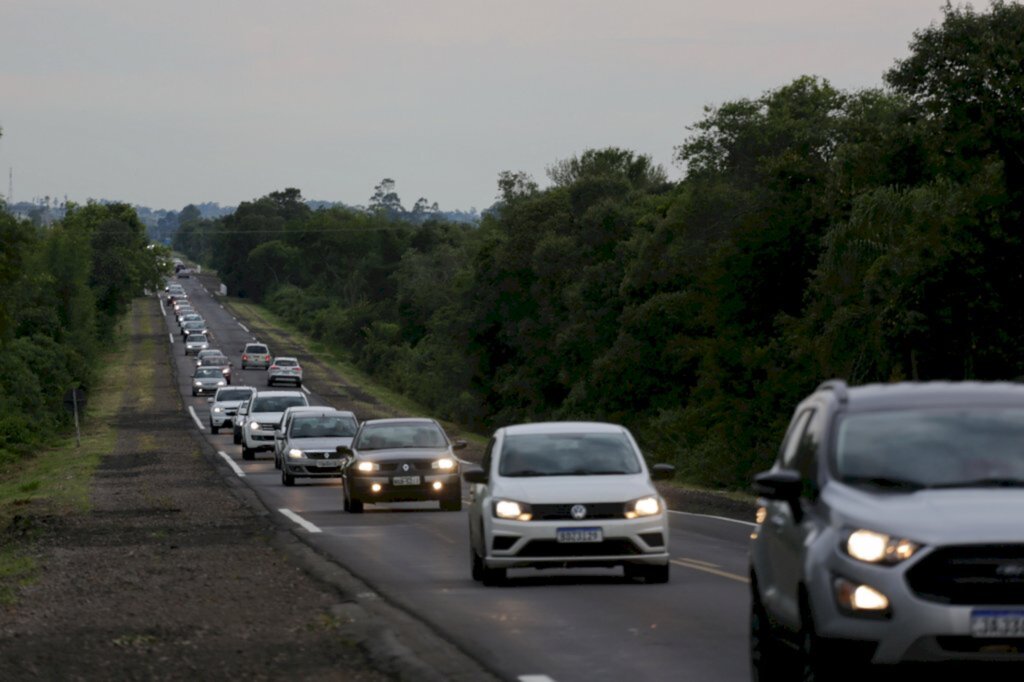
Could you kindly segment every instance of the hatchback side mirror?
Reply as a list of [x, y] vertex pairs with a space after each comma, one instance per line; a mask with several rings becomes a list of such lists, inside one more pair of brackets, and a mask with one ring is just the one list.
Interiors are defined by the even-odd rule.
[[675, 467], [672, 465], [664, 463], [653, 464], [650, 470], [652, 479], [655, 480], [668, 480], [674, 477], [675, 471]]
[[455, 440], [452, 444], [452, 450], [458, 450], [466, 448], [468, 444], [465, 440]]
[[481, 468], [472, 468], [463, 471], [462, 476], [464, 481], [468, 483], [485, 484], [488, 482], [488, 474]]

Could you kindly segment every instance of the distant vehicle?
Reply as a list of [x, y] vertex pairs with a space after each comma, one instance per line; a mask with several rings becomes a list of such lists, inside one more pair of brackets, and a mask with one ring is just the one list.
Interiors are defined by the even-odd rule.
[[259, 391], [251, 401], [242, 430], [242, 455], [245, 460], [255, 459], [255, 452], [274, 448], [274, 432], [279, 426], [282, 414], [286, 408], [298, 405], [309, 405], [306, 396], [302, 391]]
[[187, 355], [209, 348], [209, 341], [206, 335], [197, 333], [186, 336], [184, 344], [184, 354]]
[[304, 412], [312, 414], [317, 414], [326, 409], [334, 410], [335, 408], [328, 406], [299, 405], [286, 408], [282, 414], [279, 428], [275, 432], [274, 456], [276, 469], [281, 469], [281, 460], [285, 454], [282, 449], [284, 446], [285, 439], [284, 435], [287, 431], [291, 419], [298, 414]]
[[190, 307], [187, 312], [180, 312], [178, 317], [179, 329], [186, 322], [196, 321], [200, 322], [204, 321], [201, 315], [195, 312]]
[[260, 367], [266, 369], [270, 366], [272, 357], [269, 349], [266, 344], [258, 343], [247, 343], [241, 351], [241, 366], [243, 370], [252, 367]]
[[212, 434], [218, 434], [220, 428], [232, 425], [239, 406], [254, 395], [256, 388], [245, 386], [236, 387], [221, 387], [213, 397], [209, 398], [210, 407], [209, 426]]
[[336, 448], [349, 446], [358, 427], [358, 423], [353, 413], [339, 411], [332, 408], [324, 408], [317, 413], [300, 412], [289, 419], [287, 425], [282, 424], [283, 454], [281, 458], [281, 483], [286, 486], [294, 485], [296, 478], [311, 478], [340, 477], [343, 458]]
[[442, 427], [434, 419], [416, 418], [368, 420], [362, 423], [350, 447], [341, 451], [347, 458], [343, 469], [344, 509], [352, 513], [362, 513], [365, 503], [438, 500], [442, 511], [457, 511], [461, 509], [461, 484], [459, 476], [459, 462], [453, 452], [466, 446], [465, 441], [450, 442]]
[[177, 273], [177, 278], [190, 278], [192, 270], [188, 268], [181, 268]]
[[670, 477], [675, 468], [661, 463], [649, 470], [631, 433], [620, 425], [592, 422], [551, 422], [508, 426], [497, 430], [488, 444], [481, 467], [463, 472], [464, 480], [473, 486], [469, 515], [472, 578], [489, 586], [504, 583], [508, 568], [623, 567], [627, 579], [642, 579], [647, 583], [664, 583], [670, 579], [669, 527], [665, 504], [652, 483], [652, 478]]
[[297, 387], [301, 387], [303, 378], [303, 371], [297, 359], [293, 357], [278, 357], [272, 362], [267, 371], [267, 385], [271, 386], [277, 383], [284, 382], [294, 383]]
[[953, 382], [877, 384], [853, 387], [837, 380], [825, 382], [796, 407], [773, 468], [755, 477], [754, 490], [763, 498], [750, 551], [750, 650], [754, 679], [871, 679], [866, 664], [896, 664], [923, 660], [1024, 663], [1024, 529], [1019, 518], [1024, 506], [1024, 385], [1007, 383]]
[[184, 338], [191, 334], [207, 334], [208, 330], [205, 321], [200, 319], [201, 320], [196, 320], [182, 323], [181, 328], [181, 336]]
[[227, 357], [221, 354], [207, 355], [200, 360], [198, 366], [203, 367], [214, 367], [220, 370], [224, 379], [230, 386], [232, 379], [232, 363]]
[[201, 364], [201, 360], [206, 357], [211, 356], [217, 356], [224, 355], [223, 351], [219, 349], [212, 348], [208, 348], [196, 354], [195, 363], [197, 367]]
[[[233, 443], [237, 445], [242, 443], [242, 429], [248, 415], [249, 405], [252, 403], [250, 398], [239, 403], [237, 410], [232, 422]], [[252, 396], [255, 397], [255, 388]]]
[[218, 367], [199, 367], [195, 371], [192, 377], [192, 395], [195, 396], [205, 393], [214, 393], [220, 388], [227, 385], [227, 381]]

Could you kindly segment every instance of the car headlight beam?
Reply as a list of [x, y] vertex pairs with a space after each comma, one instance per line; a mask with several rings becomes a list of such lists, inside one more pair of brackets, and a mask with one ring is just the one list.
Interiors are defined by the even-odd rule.
[[920, 549], [920, 545], [906, 538], [895, 537], [886, 534], [864, 529], [852, 531], [848, 537], [845, 544], [846, 552], [852, 557], [865, 563], [893, 565], [909, 559]]
[[500, 499], [494, 501], [493, 510], [495, 517], [508, 520], [528, 521], [532, 519], [532, 513], [530, 505], [510, 500]]
[[300, 449], [293, 448], [289, 450], [288, 454], [289, 458], [296, 459], [300, 459], [304, 457], [304, 452]]
[[356, 469], [361, 472], [367, 473], [380, 470], [380, 465], [374, 462], [366, 461], [362, 461], [356, 464]]
[[433, 461], [431, 464], [432, 469], [437, 469], [445, 471], [450, 471], [454, 469], [456, 465], [455, 460], [450, 458], [444, 458]]
[[658, 497], [654, 496], [648, 496], [633, 501], [626, 504], [625, 516], [628, 520], [640, 517], [651, 516], [659, 514], [662, 510], [662, 506]]

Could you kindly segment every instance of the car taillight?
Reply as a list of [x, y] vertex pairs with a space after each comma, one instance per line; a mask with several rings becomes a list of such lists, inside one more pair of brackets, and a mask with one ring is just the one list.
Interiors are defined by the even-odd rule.
[[271, 360], [271, 356], [267, 355], [265, 359], [269, 362]]
[[299, 366], [296, 366], [295, 369], [296, 371], [300, 371], [303, 369]]
[[272, 365], [271, 364], [270, 369], [278, 369], [278, 366], [274, 365]]
[[248, 356], [244, 354], [243, 353], [242, 359], [244, 360], [248, 360]]

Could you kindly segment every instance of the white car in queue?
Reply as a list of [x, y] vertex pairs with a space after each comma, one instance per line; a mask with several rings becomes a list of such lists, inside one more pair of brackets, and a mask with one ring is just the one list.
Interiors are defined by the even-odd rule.
[[289, 407], [309, 404], [305, 394], [301, 391], [279, 390], [275, 391], [258, 391], [248, 404], [247, 413], [241, 431], [242, 457], [245, 460], [253, 460], [257, 451], [274, 449], [275, 439], [275, 432], [279, 427], [283, 412]]
[[619, 425], [591, 422], [549, 422], [502, 427], [495, 432], [485, 451], [482, 467], [463, 471], [463, 480], [471, 484], [469, 514], [472, 577], [488, 586], [504, 583], [509, 568], [623, 567], [627, 579], [642, 579], [649, 584], [669, 581], [669, 526], [665, 504], [652, 483], [652, 478], [670, 478], [675, 470], [671, 465], [657, 464], [649, 469], [630, 431]]
[[254, 395], [256, 388], [247, 386], [227, 386], [219, 388], [214, 396], [207, 399], [210, 404], [209, 426], [212, 434], [218, 434], [220, 428], [233, 425], [233, 421], [240, 405]]

